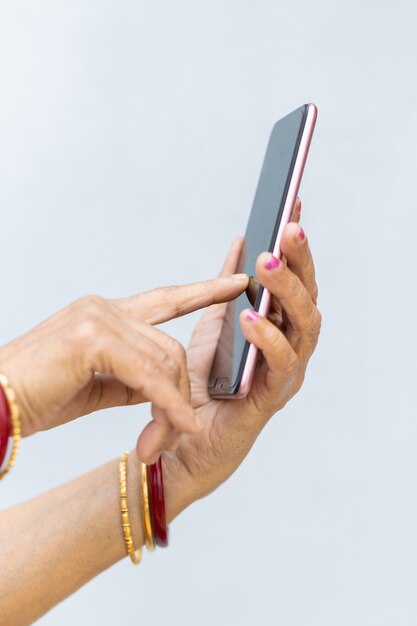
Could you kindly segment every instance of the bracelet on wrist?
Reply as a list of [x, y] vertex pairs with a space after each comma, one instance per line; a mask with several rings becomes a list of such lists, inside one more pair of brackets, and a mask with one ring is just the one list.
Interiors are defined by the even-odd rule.
[[[156, 544], [161, 547], [168, 546], [168, 529], [166, 523], [162, 465], [160, 457], [157, 462], [149, 467], [140, 462], [140, 489], [141, 515], [144, 541], [148, 551], [153, 551]], [[142, 555], [141, 548], [135, 551], [130, 520], [127, 487], [127, 463], [129, 454], [125, 452], [119, 459], [119, 488], [122, 529], [127, 553], [135, 565], [140, 563]]]
[[[19, 448], [21, 436], [20, 413], [15, 394], [9, 383], [8, 379], [4, 374], [0, 373], [0, 480], [4, 478], [9, 472], [14, 464]], [[4, 468], [1, 469], [5, 462], [11, 437], [12, 437], [12, 442], [10, 454]]]
[[163, 474], [161, 456], [158, 460], [147, 468], [149, 480], [151, 497], [151, 508], [155, 542], [160, 547], [166, 547], [168, 544], [168, 528], [166, 523], [165, 504], [163, 481]]
[[133, 538], [131, 529], [129, 512], [127, 488], [127, 467], [128, 453], [124, 452], [120, 458], [119, 465], [119, 483], [120, 505], [122, 526], [125, 544], [127, 553], [131, 559], [132, 563], [136, 565], [140, 563], [142, 555], [142, 552], [140, 548], [136, 551], [134, 549]]
[[148, 482], [148, 477], [147, 466], [142, 462], [140, 463], [141, 471], [141, 506], [142, 522], [145, 544], [148, 550], [152, 551], [155, 549], [154, 532], [151, 516]]

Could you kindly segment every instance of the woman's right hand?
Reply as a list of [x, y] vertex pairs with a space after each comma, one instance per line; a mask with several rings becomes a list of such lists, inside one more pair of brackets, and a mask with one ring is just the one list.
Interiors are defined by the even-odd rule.
[[[285, 406], [302, 385], [307, 367], [318, 341], [321, 323], [321, 315], [317, 307], [317, 289], [314, 264], [308, 241], [301, 226], [293, 222], [284, 229], [281, 246], [284, 256], [280, 263], [272, 263], [271, 253], [262, 253], [257, 260], [256, 276], [258, 280], [271, 294], [271, 308], [267, 319], [254, 314], [250, 308], [242, 312], [240, 318], [242, 332], [246, 339], [257, 347], [261, 355], [249, 393], [245, 398], [232, 400], [212, 399], [208, 392], [209, 373], [226, 310], [226, 306], [220, 305], [207, 310], [195, 329], [188, 351], [188, 366], [190, 374], [193, 404], [205, 428], [193, 435], [182, 435], [175, 443], [174, 450], [163, 454], [169, 520], [195, 500], [206, 495], [216, 488], [234, 472], [249, 452], [257, 437], [270, 418]], [[224, 265], [226, 274], [237, 264], [241, 243], [236, 241]], [[300, 216], [298, 203], [293, 220], [298, 222]], [[144, 458], [141, 451], [140, 459], [150, 462], [154, 459]]]
[[232, 300], [247, 288], [248, 279], [246, 275], [235, 275], [188, 285], [160, 288], [128, 298], [109, 300], [96, 296], [83, 297], [56, 314], [31, 331], [0, 349], [0, 369], [8, 378], [16, 394], [21, 411], [22, 436], [51, 428], [97, 410], [114, 406], [136, 404], [149, 401], [153, 403], [153, 419], [147, 427], [146, 446], [152, 451], [160, 440], [167, 421], [180, 432], [196, 433], [201, 427], [189, 399], [189, 383], [185, 351], [177, 341], [152, 326], [212, 304]]

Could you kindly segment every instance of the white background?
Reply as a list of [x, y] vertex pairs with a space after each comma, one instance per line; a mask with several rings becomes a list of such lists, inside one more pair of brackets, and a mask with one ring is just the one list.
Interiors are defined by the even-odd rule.
[[[42, 626], [141, 624], [152, 626], [251, 626], [348, 626], [416, 625], [417, 621], [417, 425], [415, 404], [416, 232], [414, 185], [416, 166], [416, 9], [413, 1], [235, 0], [156, 2], [101, 0], [2, 0], [0, 7], [0, 232], [1, 302], [0, 343], [5, 343], [81, 294], [125, 295], [158, 285], [203, 279], [215, 275], [232, 238], [244, 230], [270, 130], [275, 120], [309, 100], [319, 105], [319, 119], [302, 189], [303, 223], [315, 254], [324, 322], [321, 340], [302, 391], [267, 427], [238, 473], [211, 497], [194, 505], [173, 524], [171, 548], [147, 557], [136, 571], [126, 559], [39, 620]], [[53, 487], [117, 455], [132, 444], [148, 416], [146, 407], [108, 411], [24, 441], [17, 466], [1, 487], [2, 508]], [[169, 330], [186, 343], [195, 320], [194, 316], [169, 325]]]

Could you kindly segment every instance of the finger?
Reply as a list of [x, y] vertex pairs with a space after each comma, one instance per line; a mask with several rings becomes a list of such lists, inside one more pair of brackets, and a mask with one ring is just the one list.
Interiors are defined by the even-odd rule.
[[164, 287], [123, 299], [114, 300], [110, 302], [120, 310], [149, 324], [159, 324], [216, 303], [227, 302], [235, 298], [246, 289], [248, 282], [248, 277], [244, 274], [225, 276], [202, 282], [185, 285]]
[[294, 224], [290, 223], [285, 228], [281, 242], [281, 249], [287, 260], [289, 268], [299, 277], [309, 293], [314, 303], [317, 303], [318, 294], [318, 290], [315, 277], [315, 271], [314, 264], [308, 241], [302, 228], [299, 224]]
[[[81, 340], [85, 354], [85, 366], [91, 371], [99, 371], [105, 374], [112, 374], [120, 381], [142, 395], [165, 411], [169, 420], [182, 431], [189, 432], [197, 432], [200, 428], [193, 409], [190, 404], [182, 394], [178, 386], [178, 370], [171, 368], [169, 362], [167, 366], [166, 356], [154, 342], [143, 336], [139, 337], [137, 333], [132, 333], [131, 329], [121, 324], [115, 329], [107, 327], [105, 322], [101, 319], [101, 327], [94, 326], [94, 332], [90, 323], [81, 327], [83, 335]], [[158, 350], [163, 356], [157, 361]]]
[[160, 352], [161, 358], [166, 360], [168, 355], [178, 365], [178, 384], [181, 392], [186, 399], [190, 400], [191, 396], [191, 392], [187, 366], [187, 356], [186, 351], [182, 345], [176, 340], [165, 333], [161, 330], [123, 314], [123, 321], [142, 336], [148, 337], [152, 342], [160, 348]]
[[298, 223], [300, 221], [302, 204], [301, 205], [301, 201], [299, 197], [297, 197], [295, 202], [290, 221], [294, 223]]
[[285, 259], [280, 261], [268, 253], [263, 253], [258, 257], [256, 269], [259, 280], [278, 301], [285, 311], [288, 321], [295, 333], [289, 337], [293, 347], [302, 359], [308, 358], [312, 353], [316, 345], [320, 329], [321, 317], [308, 292], [299, 278], [287, 266]]
[[[88, 394], [88, 400], [82, 411], [81, 415], [85, 415], [97, 411], [118, 406], [134, 405], [150, 401], [143, 393], [143, 391], [131, 388], [111, 374], [106, 374], [102, 372], [95, 372], [91, 384], [91, 388]], [[143, 357], [158, 360], [158, 356], [162, 361], [166, 360], [166, 353], [162, 350], [158, 351], [158, 346], [150, 342], [145, 344], [142, 337], [138, 337], [136, 348], [138, 348], [140, 343], [142, 349], [146, 349], [146, 353]], [[185, 376], [181, 371], [178, 375], [176, 380], [173, 372], [167, 371], [166, 374], [173, 376], [173, 381], [178, 383], [181, 377]], [[183, 397], [187, 397], [185, 393]]]
[[251, 276], [249, 280], [248, 289], [247, 287], [246, 293], [249, 301], [252, 306], [254, 306], [257, 298], [260, 285], [259, 281], [257, 277]]
[[[186, 352], [180, 344], [157, 329], [152, 327], [148, 327], [152, 332], [156, 334], [156, 338], [161, 341], [164, 346], [167, 342], [172, 355], [177, 359], [180, 364], [180, 374], [179, 383], [180, 391], [189, 402], [191, 402], [191, 387], [188, 373]], [[182, 433], [169, 422], [164, 429], [160, 429], [158, 435], [149, 446], [149, 454], [156, 460], [160, 455], [164, 449], [175, 449], [172, 442], [178, 441]], [[164, 421], [165, 413], [155, 406], [152, 406], [152, 414], [155, 421]]]
[[[191, 403], [191, 389], [187, 365], [187, 357], [186, 352], [182, 345], [158, 329], [148, 325], [149, 330], [154, 337], [156, 342], [158, 341], [169, 350], [171, 355], [177, 360], [180, 365], [179, 387], [181, 392], [186, 399]], [[165, 448], [172, 450], [177, 446], [173, 447], [171, 442], [179, 441], [181, 434], [179, 430], [168, 423], [164, 429], [160, 429], [157, 437], [155, 437], [152, 443], [152, 447], [149, 447], [149, 454], [156, 460]], [[152, 406], [152, 415], [156, 421], [163, 421], [165, 416], [164, 412], [161, 412], [157, 406]]]
[[191, 398], [191, 391], [187, 365], [187, 356], [185, 348], [177, 341], [159, 329], [144, 323], [142, 332], [146, 335], [178, 364], [179, 370], [179, 388], [184, 397], [189, 401]]
[[266, 318], [260, 316], [254, 311], [250, 309], [245, 309], [240, 316], [240, 321], [243, 334], [247, 340], [261, 350], [270, 371], [274, 374], [280, 377], [297, 368], [299, 362], [298, 357], [284, 334]]
[[[121, 322], [135, 334], [134, 340], [145, 344], [148, 349], [148, 358], [161, 359], [163, 367], [165, 364], [169, 368], [170, 363], [168, 357], [174, 361], [176, 368], [171, 367], [174, 378], [174, 382], [179, 388], [180, 392], [189, 403], [191, 395], [186, 359], [186, 353], [181, 344], [158, 329], [143, 323], [119, 311], [117, 315], [113, 314], [113, 322], [117, 327]], [[152, 414], [155, 422], [159, 423], [159, 426], [153, 425], [148, 427], [145, 433], [139, 438], [138, 447], [142, 454], [155, 457], [161, 452], [164, 444], [173, 430], [173, 426], [170, 420], [170, 414], [155, 403], [152, 408]], [[124, 404], [126, 403], [126, 386], [122, 389], [123, 385], [117, 381], [102, 376], [96, 381], [102, 384], [99, 394], [101, 409], [112, 400], [117, 400], [121, 397]], [[129, 395], [134, 399], [137, 392], [133, 392]], [[112, 316], [112, 308], [107, 314]], [[149, 340], [148, 345], [145, 340]]]
[[172, 429], [168, 421], [160, 422], [153, 420], [147, 424], [138, 438], [136, 448], [139, 459], [146, 464], [152, 464], [157, 460], [165, 446], [165, 444], [171, 433]]
[[[103, 310], [102, 315], [105, 319], [108, 327], [105, 332], [114, 333], [135, 349], [139, 350], [144, 361], [147, 359], [155, 362], [164, 372], [181, 390], [185, 398], [189, 400], [190, 396], [185, 351], [179, 343], [158, 329], [149, 326], [127, 316], [119, 315], [114, 315], [111, 309]], [[97, 372], [94, 379], [89, 401], [84, 413], [115, 406], [140, 403], [147, 400], [140, 391], [131, 389], [113, 376]]]
[[[191, 396], [186, 357], [186, 351], [180, 343], [159, 329], [148, 325], [125, 314], [117, 311], [117, 309], [115, 314], [111, 308], [105, 315], [111, 316], [113, 327], [117, 328], [122, 324], [125, 329], [129, 328], [132, 332], [131, 340], [135, 346], [141, 345], [147, 356], [161, 362], [168, 370], [172, 370], [172, 376], [177, 375], [178, 385], [185, 398], [189, 401]], [[114, 380], [109, 380], [109, 384], [114, 386]]]

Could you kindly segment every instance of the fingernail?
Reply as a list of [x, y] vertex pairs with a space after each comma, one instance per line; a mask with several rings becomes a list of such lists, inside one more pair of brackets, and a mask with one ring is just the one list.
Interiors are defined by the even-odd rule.
[[302, 204], [300, 200], [299, 200], [297, 204], [297, 210], [298, 214], [302, 214], [301, 213]]
[[239, 273], [241, 274], [235, 274], [231, 277], [238, 282], [242, 282], [243, 280], [247, 280], [248, 276], [248, 275], [244, 273]]
[[301, 241], [304, 241], [305, 239], [305, 234], [302, 228], [300, 226], [300, 230], [298, 236]]
[[259, 320], [259, 316], [260, 317], [258, 313], [252, 310], [251, 310], [246, 313], [246, 319], [253, 322]]
[[268, 260], [265, 264], [265, 268], [269, 270], [275, 269], [279, 267], [281, 263], [281, 261], [273, 255], [271, 254]]

